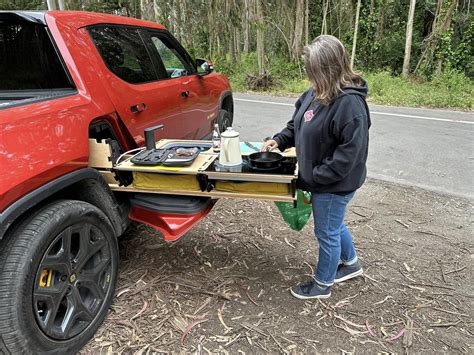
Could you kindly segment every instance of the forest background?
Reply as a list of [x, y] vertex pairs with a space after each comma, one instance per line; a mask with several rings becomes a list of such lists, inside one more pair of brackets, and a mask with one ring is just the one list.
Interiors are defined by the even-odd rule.
[[310, 86], [304, 75], [301, 56], [303, 47], [319, 34], [332, 34], [341, 39], [351, 55], [354, 66], [369, 82], [370, 102], [390, 105], [421, 106], [470, 110], [474, 109], [474, 17], [471, 12], [471, 0], [203, 0], [0, 0], [0, 9], [46, 9], [95, 11], [144, 19], [164, 24], [194, 57], [212, 59], [217, 70], [227, 74], [235, 91], [265, 91], [273, 94], [298, 95]]

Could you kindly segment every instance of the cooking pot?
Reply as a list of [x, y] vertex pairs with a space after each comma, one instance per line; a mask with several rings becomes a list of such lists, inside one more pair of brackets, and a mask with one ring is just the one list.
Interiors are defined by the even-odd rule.
[[248, 158], [249, 158], [250, 166], [256, 169], [275, 169], [279, 167], [282, 160], [283, 160], [283, 156], [276, 152], [264, 151], [266, 152], [258, 152], [250, 154]]

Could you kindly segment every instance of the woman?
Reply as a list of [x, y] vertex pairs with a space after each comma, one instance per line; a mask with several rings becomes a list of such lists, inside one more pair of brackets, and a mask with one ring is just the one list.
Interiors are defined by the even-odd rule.
[[363, 270], [357, 258], [351, 235], [344, 223], [346, 207], [358, 188], [364, 183], [366, 176], [366, 163], [368, 152], [368, 130], [370, 126], [369, 111], [365, 100], [367, 93], [367, 83], [351, 69], [347, 52], [341, 42], [335, 36], [321, 35], [303, 50], [304, 68], [313, 87], [301, 96], [295, 105], [296, 109], [292, 119], [283, 130], [265, 143], [261, 150], [273, 150], [279, 147], [280, 151], [295, 146], [299, 168], [298, 187], [312, 193], [312, 204], [316, 235], [319, 242], [319, 259], [313, 281], [292, 287], [291, 293], [299, 299], [330, 298], [332, 285], [361, 275]]

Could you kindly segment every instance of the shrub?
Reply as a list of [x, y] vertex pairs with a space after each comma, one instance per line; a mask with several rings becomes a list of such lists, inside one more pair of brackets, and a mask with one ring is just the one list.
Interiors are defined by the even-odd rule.
[[[362, 72], [363, 77], [368, 81], [369, 91], [369, 102], [380, 104], [398, 106], [420, 106], [440, 108], [457, 108], [470, 110], [474, 109], [474, 86], [472, 81], [462, 73], [448, 66], [438, 77], [433, 77], [429, 80], [419, 77], [404, 78], [392, 75], [392, 70], [388, 69], [376, 72]], [[310, 87], [310, 83], [300, 71], [302, 64], [298, 65], [290, 62], [282, 57], [269, 58], [268, 71], [274, 81], [271, 88], [267, 90], [267, 85], [261, 86], [262, 91], [270, 90], [272, 94], [298, 96]], [[249, 89], [246, 77], [257, 76], [258, 69], [256, 52], [242, 56], [241, 63], [233, 66], [229, 65], [224, 58], [215, 59], [216, 67], [221, 71], [227, 74], [235, 91], [248, 91]], [[260, 89], [256, 87], [252, 89]]]

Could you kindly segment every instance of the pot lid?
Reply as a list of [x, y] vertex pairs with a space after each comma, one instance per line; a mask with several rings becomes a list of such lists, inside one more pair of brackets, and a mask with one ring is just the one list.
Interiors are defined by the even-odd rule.
[[221, 133], [221, 137], [228, 138], [238, 137], [239, 136], [239, 132], [235, 131], [232, 127], [228, 127], [225, 131]]

